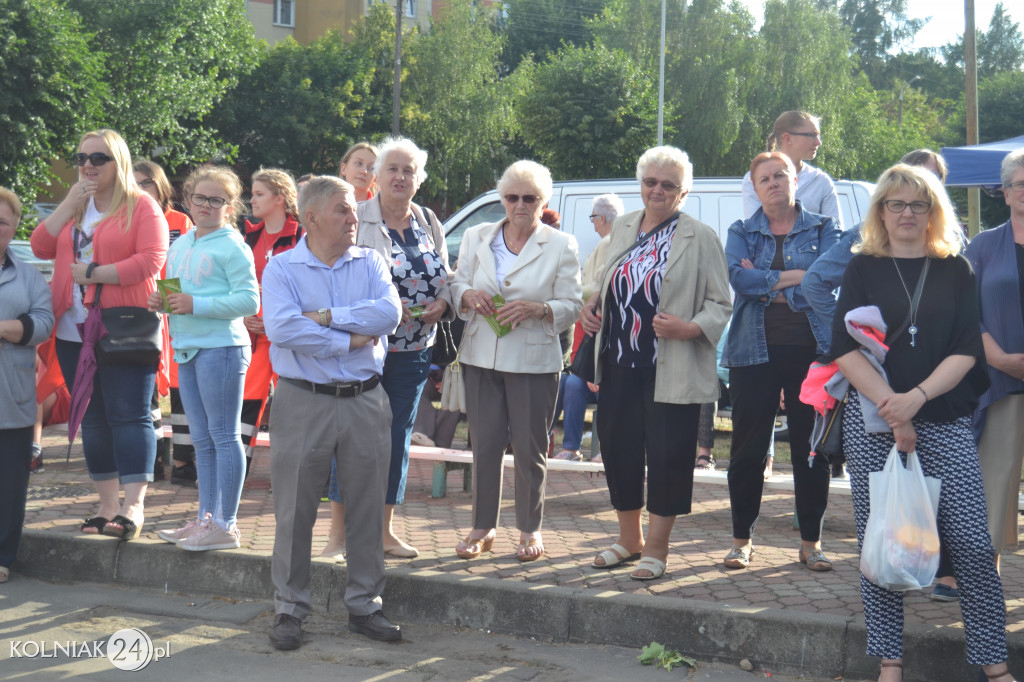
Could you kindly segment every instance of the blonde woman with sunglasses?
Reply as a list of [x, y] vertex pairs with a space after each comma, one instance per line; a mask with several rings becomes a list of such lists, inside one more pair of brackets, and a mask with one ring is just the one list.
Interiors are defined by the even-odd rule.
[[451, 295], [466, 326], [460, 351], [474, 459], [474, 487], [472, 530], [456, 548], [457, 556], [471, 560], [490, 550], [496, 538], [502, 487], [503, 456], [510, 437], [515, 461], [516, 526], [520, 532], [516, 557], [522, 562], [538, 560], [544, 553], [541, 533], [546, 475], [546, 453], [562, 361], [559, 333], [573, 325], [582, 308], [580, 271], [575, 238], [540, 222], [542, 213], [553, 189], [549, 169], [533, 161], [518, 161], [505, 170], [497, 187], [507, 214], [501, 221], [472, 227], [464, 235]]

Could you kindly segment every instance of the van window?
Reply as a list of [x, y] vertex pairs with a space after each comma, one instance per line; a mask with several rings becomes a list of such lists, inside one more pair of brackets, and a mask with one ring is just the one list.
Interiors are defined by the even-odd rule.
[[455, 229], [448, 233], [445, 238], [448, 250], [450, 267], [455, 268], [457, 264], [460, 247], [465, 232], [470, 228], [480, 224], [496, 222], [504, 218], [506, 214], [503, 206], [498, 199], [493, 202], [482, 205], [459, 222]]
[[838, 202], [842, 219], [842, 225], [847, 226], [851, 226], [861, 222], [855, 219], [851, 203], [851, 198], [849, 194], [841, 193], [841, 192], [837, 194], [838, 198]]

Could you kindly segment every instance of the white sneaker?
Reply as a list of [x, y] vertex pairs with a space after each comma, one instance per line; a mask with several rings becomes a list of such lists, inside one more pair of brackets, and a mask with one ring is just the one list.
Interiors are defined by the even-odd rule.
[[215, 523], [210, 523], [206, 527], [194, 533], [186, 539], [179, 542], [177, 546], [190, 551], [201, 551], [240, 548], [240, 532], [236, 526], [227, 531]]
[[201, 522], [194, 518], [181, 528], [164, 530], [158, 531], [158, 537], [170, 543], [176, 544], [187, 538], [201, 527]]

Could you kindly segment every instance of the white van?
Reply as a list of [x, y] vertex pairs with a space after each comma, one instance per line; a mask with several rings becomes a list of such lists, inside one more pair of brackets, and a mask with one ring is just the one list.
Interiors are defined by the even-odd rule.
[[[626, 212], [641, 209], [640, 184], [636, 179], [608, 179], [602, 180], [555, 182], [549, 205], [562, 216], [561, 229], [575, 236], [579, 246], [579, 257], [582, 264], [600, 239], [589, 218], [594, 196], [613, 192], [622, 199]], [[683, 211], [715, 229], [724, 244], [729, 226], [743, 216], [741, 189], [741, 178], [695, 178], [693, 186], [682, 207]], [[467, 229], [481, 223], [494, 222], [506, 217], [497, 190], [491, 190], [473, 199], [444, 222], [444, 227], [451, 266], [455, 268], [463, 235]], [[869, 183], [843, 180], [835, 182], [845, 228], [860, 223], [867, 209], [874, 186]]]

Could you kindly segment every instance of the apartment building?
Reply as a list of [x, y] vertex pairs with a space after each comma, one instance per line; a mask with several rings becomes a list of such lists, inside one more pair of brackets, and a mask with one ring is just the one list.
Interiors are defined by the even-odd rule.
[[[256, 36], [265, 39], [272, 45], [290, 36], [300, 43], [306, 44], [313, 41], [326, 31], [334, 28], [347, 29], [375, 3], [383, 2], [394, 8], [397, 0], [247, 0], [246, 7], [248, 17], [254, 27]], [[434, 11], [444, 4], [444, 0], [398, 0], [404, 4], [403, 24], [417, 25], [424, 31], [429, 30], [429, 21]]]

